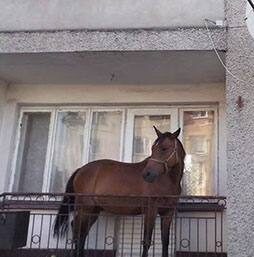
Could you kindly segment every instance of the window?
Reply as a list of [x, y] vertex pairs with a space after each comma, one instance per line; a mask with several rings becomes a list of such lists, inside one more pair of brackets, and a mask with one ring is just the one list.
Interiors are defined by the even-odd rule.
[[215, 183], [215, 137], [215, 111], [183, 111], [183, 141], [185, 148], [186, 153], [184, 182], [184, 193], [192, 195], [212, 195], [215, 191], [214, 185]]
[[[182, 129], [181, 139], [185, 147], [186, 153], [185, 172], [183, 182], [183, 193], [195, 195], [206, 195], [215, 194], [216, 190], [216, 140], [216, 108], [198, 107], [194, 109], [188, 109], [184, 107], [161, 107], [149, 108], [143, 107], [136, 109], [128, 107], [95, 108], [91, 107], [37, 108], [25, 108], [21, 110], [19, 133], [11, 185], [11, 189], [20, 192], [64, 192], [66, 183], [71, 174], [79, 167], [90, 161], [106, 158], [129, 162], [138, 162], [150, 155], [151, 148], [156, 136], [152, 125], [156, 125], [161, 131], [175, 131], [180, 125]], [[110, 144], [110, 151], [107, 150]]]
[[132, 161], [135, 162], [141, 161], [150, 155], [150, 151], [153, 143], [156, 138], [155, 135], [153, 128], [153, 124], [157, 126], [159, 130], [163, 131], [167, 131], [170, 130], [170, 116], [168, 115], [146, 115], [140, 116], [138, 115], [134, 117], [134, 127], [133, 152]]
[[[92, 117], [91, 132], [89, 148], [89, 161], [101, 159], [110, 159], [121, 160], [121, 142], [122, 118], [122, 111], [110, 111], [106, 112], [101, 110], [100, 112], [96, 111], [97, 112], [93, 112]], [[107, 150], [110, 145], [110, 151]]]
[[47, 148], [50, 118], [51, 114], [48, 112], [25, 112], [23, 114], [22, 121], [20, 125], [21, 129], [20, 143], [18, 153], [15, 176], [14, 182], [14, 191], [25, 192], [36, 192], [41, 191], [43, 182], [43, 177], [45, 165]]
[[68, 179], [76, 168], [82, 164], [83, 149], [84, 139], [84, 134], [86, 122], [86, 112], [79, 111], [81, 112], [67, 111], [69, 112], [59, 112], [57, 115], [55, 139], [51, 172], [50, 191], [53, 192], [62, 192], [65, 186]]

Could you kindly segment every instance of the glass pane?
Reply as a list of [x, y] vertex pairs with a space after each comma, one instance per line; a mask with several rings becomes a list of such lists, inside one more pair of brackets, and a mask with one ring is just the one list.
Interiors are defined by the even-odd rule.
[[184, 183], [184, 193], [194, 195], [210, 195], [214, 194], [214, 165], [215, 161], [214, 144], [214, 134], [215, 128], [214, 111], [184, 111], [184, 117], [183, 140], [186, 152], [185, 166]]
[[53, 155], [52, 172], [52, 176], [50, 190], [52, 192], [64, 192], [67, 181], [71, 175], [77, 168], [81, 166], [82, 162], [83, 149], [84, 135], [84, 129], [86, 121], [86, 112], [59, 112], [57, 118], [57, 122], [56, 137], [54, 151]]
[[120, 160], [120, 148], [121, 140], [122, 116], [122, 111], [113, 111], [111, 112], [94, 112], [92, 118], [92, 126], [90, 143], [89, 160], [90, 161], [101, 159], [109, 159]]
[[45, 163], [47, 149], [49, 128], [50, 120], [50, 113], [39, 113], [35, 112], [33, 113], [24, 113], [22, 120], [21, 134], [18, 152], [17, 164], [16, 168], [14, 188], [15, 191], [24, 192], [39, 192], [42, 190], [43, 178]]
[[156, 134], [153, 128], [153, 124], [154, 125], [162, 132], [170, 131], [170, 115], [145, 115], [141, 116], [135, 116], [134, 123], [134, 132], [133, 153], [133, 162], [137, 162], [141, 161], [147, 157], [151, 154], [151, 149], [152, 145], [156, 138]]

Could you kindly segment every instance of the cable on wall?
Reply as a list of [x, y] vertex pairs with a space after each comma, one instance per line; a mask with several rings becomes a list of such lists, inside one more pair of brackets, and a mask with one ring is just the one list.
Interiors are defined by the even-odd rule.
[[217, 57], [221, 64], [229, 75], [230, 75], [235, 79], [246, 84], [248, 84], [250, 83], [246, 81], [242, 79], [241, 79], [232, 73], [225, 64], [222, 59], [218, 52], [218, 51], [215, 46], [215, 44], [212, 38], [210, 28], [209, 30], [208, 23], [206, 23], [210, 20], [206, 19], [205, 20], [205, 24], [207, 32], [208, 32], [208, 36], [211, 42], [212, 47]]

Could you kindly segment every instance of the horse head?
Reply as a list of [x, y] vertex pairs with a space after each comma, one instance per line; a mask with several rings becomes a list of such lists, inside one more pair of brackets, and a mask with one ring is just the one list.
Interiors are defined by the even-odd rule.
[[157, 177], [163, 174], [169, 174], [175, 167], [179, 167], [180, 177], [182, 176], [184, 158], [185, 156], [185, 152], [181, 143], [178, 138], [181, 130], [180, 128], [173, 133], [168, 132], [162, 133], [154, 126], [155, 131], [157, 135], [157, 138], [153, 144], [152, 149], [152, 154], [148, 159], [147, 164], [144, 169], [142, 173], [143, 177], [145, 181], [151, 183], [155, 181]]

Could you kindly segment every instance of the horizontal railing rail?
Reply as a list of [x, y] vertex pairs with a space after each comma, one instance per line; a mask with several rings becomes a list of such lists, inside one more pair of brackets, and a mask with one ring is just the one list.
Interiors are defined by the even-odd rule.
[[58, 209], [64, 196], [73, 197], [79, 197], [84, 198], [93, 201], [89, 204], [94, 205], [93, 200], [95, 199], [100, 201], [100, 204], [104, 206], [109, 205], [115, 205], [120, 206], [120, 205], [132, 207], [143, 207], [148, 206], [152, 203], [157, 205], [157, 207], [170, 207], [171, 204], [174, 208], [176, 206], [177, 210], [181, 212], [188, 211], [223, 211], [226, 207], [226, 196], [178, 196], [172, 195], [156, 196], [150, 195], [152, 196], [120, 195], [100, 195], [86, 194], [48, 193], [4, 193], [0, 195], [0, 208], [9, 209], [21, 208], [19, 209], [53, 210]]

